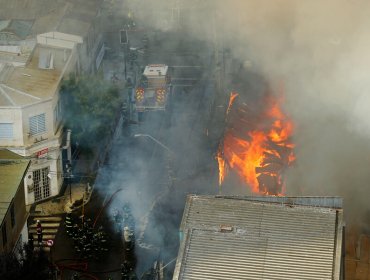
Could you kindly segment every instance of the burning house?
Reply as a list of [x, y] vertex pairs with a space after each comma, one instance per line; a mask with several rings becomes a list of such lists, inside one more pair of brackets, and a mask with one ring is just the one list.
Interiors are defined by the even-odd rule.
[[285, 189], [284, 174], [287, 168], [295, 162], [294, 145], [292, 141], [293, 129], [294, 126], [292, 121], [285, 113], [282, 108], [282, 102], [284, 98], [282, 86], [280, 84], [279, 90], [273, 91], [267, 87], [263, 89], [260, 97], [252, 102], [246, 98], [245, 94], [234, 91], [230, 93], [229, 102], [225, 113], [226, 117], [226, 127], [224, 135], [220, 143], [216, 158], [218, 162], [219, 170], [219, 184], [222, 185], [226, 177], [231, 171], [238, 175], [242, 183], [250, 187], [251, 193], [269, 195], [285, 195]]
[[344, 227], [342, 205], [342, 199], [337, 197], [279, 197], [275, 196], [249, 197], [201, 196], [189, 195], [187, 200], [180, 228], [180, 246], [173, 279], [271, 279], [329, 279], [336, 280], [343, 279], [343, 250], [342, 246]]

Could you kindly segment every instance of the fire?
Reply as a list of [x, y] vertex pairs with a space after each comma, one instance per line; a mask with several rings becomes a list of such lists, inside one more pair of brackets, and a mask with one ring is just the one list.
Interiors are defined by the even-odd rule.
[[[223, 148], [221, 144], [220, 143], [218, 150], [216, 158], [218, 162], [219, 172], [219, 185], [220, 187], [225, 178], [226, 174], [226, 163], [224, 159], [223, 152]], [[238, 95], [239, 94], [235, 92], [231, 92], [230, 95], [227, 111], [226, 109], [226, 116], [229, 114], [233, 104], [235, 100]]]
[[239, 94], [235, 92], [231, 92], [230, 95], [230, 97], [228, 107], [226, 113], [227, 116], [230, 112], [232, 106], [235, 100], [238, 95]]
[[220, 144], [216, 158], [218, 162], [219, 170], [219, 185], [221, 186], [225, 178], [226, 172], [226, 168], [225, 161], [222, 154], [222, 147]]
[[[282, 195], [285, 191], [285, 187], [283, 177], [284, 170], [295, 161], [295, 157], [293, 149], [295, 145], [290, 141], [293, 131], [293, 124], [283, 112], [280, 107], [283, 98], [277, 98], [270, 95], [265, 102], [266, 106], [261, 115], [257, 117], [257, 121], [253, 126], [246, 129], [242, 122], [239, 130], [237, 124], [227, 131], [218, 151], [217, 158], [219, 165], [219, 182], [221, 185], [225, 177], [225, 168], [228, 166], [237, 173], [242, 180], [250, 186], [253, 193], [272, 195]], [[249, 111], [247, 106], [243, 103], [244, 108], [239, 108], [239, 112], [242, 112], [242, 118], [244, 121], [248, 118], [247, 114]], [[227, 114], [230, 113], [231, 107], [238, 93], [231, 93]]]

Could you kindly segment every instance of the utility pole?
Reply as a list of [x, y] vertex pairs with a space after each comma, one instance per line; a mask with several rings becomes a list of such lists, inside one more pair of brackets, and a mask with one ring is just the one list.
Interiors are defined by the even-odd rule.
[[125, 80], [127, 80], [127, 64], [128, 46], [129, 41], [128, 36], [127, 29], [127, 25], [125, 25], [121, 31], [120, 29], [120, 43], [122, 47], [121, 49], [122, 49], [124, 57], [124, 68]]
[[176, 20], [177, 22], [177, 28], [180, 29], [180, 15], [181, 11], [180, 7], [181, 3], [180, 1], [182, 0], [173, 0], [173, 3], [171, 17], [172, 24], [175, 25]]
[[66, 168], [67, 180], [69, 187], [70, 203], [72, 203], [72, 192], [71, 190], [72, 186], [71, 182], [72, 172], [72, 166], [69, 160], [68, 160], [66, 164]]

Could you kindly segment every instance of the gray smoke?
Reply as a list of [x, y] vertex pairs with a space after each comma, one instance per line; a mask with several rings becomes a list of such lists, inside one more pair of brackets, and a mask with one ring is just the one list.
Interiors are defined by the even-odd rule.
[[[129, 1], [130, 9], [134, 13], [137, 20], [162, 32], [176, 32], [176, 23], [181, 22], [179, 37], [183, 36], [193, 38], [195, 42], [203, 41], [214, 48], [230, 50], [236, 70], [241, 64], [252, 72], [263, 75], [272, 88], [283, 82], [285, 86], [285, 97], [284, 110], [295, 122], [296, 165], [287, 171], [287, 194], [292, 195], [316, 195], [343, 196], [345, 204], [345, 212], [348, 223], [362, 223], [370, 209], [367, 199], [370, 193], [369, 183], [370, 149], [370, 83], [368, 78], [370, 57], [369, 53], [370, 45], [369, 17], [370, 3], [364, 0], [330, 0], [320, 1], [276, 0], [272, 1], [264, 0], [199, 1], [195, 0], [183, 1], [172, 0], [150, 1], [137, 0]], [[204, 148], [204, 143], [197, 143], [185, 153], [200, 153]], [[231, 74], [226, 72], [227, 84], [233, 88]], [[178, 139], [174, 138], [174, 142], [181, 143], [184, 139], [179, 130]], [[145, 193], [146, 198], [151, 202], [151, 194]], [[189, 184], [198, 184], [189, 180]]]
[[367, 76], [370, 58], [368, 51], [370, 44], [369, 19], [367, 15], [370, 7], [368, 1], [330, 1], [231, 1], [226, 5], [219, 3], [224, 19], [225, 34], [229, 34], [228, 42], [234, 41], [230, 46], [237, 56], [253, 61], [253, 65], [273, 83], [282, 80], [285, 84], [286, 97], [285, 110], [293, 119], [296, 125], [294, 142], [296, 143], [297, 165], [287, 173], [289, 194], [314, 195], [342, 195], [345, 201], [345, 210], [349, 218], [347, 222], [357, 221], [370, 211], [367, 199], [370, 193], [369, 183], [370, 177], [369, 170], [370, 158], [366, 155], [370, 154], [370, 99], [369, 94], [370, 84]]
[[[211, 42], [217, 37], [223, 45], [231, 50], [233, 56], [247, 67], [264, 75], [273, 85], [283, 81], [285, 85], [285, 100], [284, 109], [292, 118], [296, 125], [294, 141], [296, 145], [297, 163], [287, 174], [289, 194], [312, 195], [342, 195], [345, 200], [345, 210], [350, 220], [363, 217], [369, 210], [367, 199], [370, 193], [369, 181], [370, 151], [370, 81], [368, 77], [370, 61], [369, 49], [370, 45], [369, 17], [370, 3], [364, 0], [336, 0], [314, 1], [278, 0], [273, 1], [247, 0], [216, 1], [170, 1], [159, 1], [167, 7], [180, 3], [181, 18], [186, 29], [194, 38]], [[150, 8], [151, 1], [143, 1], [148, 9], [155, 8], [155, 4]]]

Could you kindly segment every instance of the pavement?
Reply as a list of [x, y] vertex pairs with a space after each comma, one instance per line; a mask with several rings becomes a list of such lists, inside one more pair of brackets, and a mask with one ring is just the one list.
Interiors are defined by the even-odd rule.
[[[82, 203], [77, 203], [83, 201], [84, 206], [89, 202], [94, 187], [84, 183], [75, 183], [70, 186], [65, 187], [64, 194], [56, 198], [51, 199], [41, 203], [37, 204], [33, 212], [39, 215], [48, 216], [58, 215], [74, 211], [82, 207]], [[73, 208], [73, 204], [80, 204]]]

